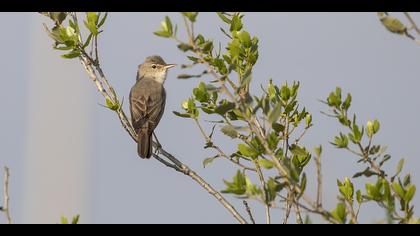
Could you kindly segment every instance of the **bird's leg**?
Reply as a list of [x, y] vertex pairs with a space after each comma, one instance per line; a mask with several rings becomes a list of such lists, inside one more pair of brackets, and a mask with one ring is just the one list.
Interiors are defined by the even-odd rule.
[[153, 134], [153, 135], [156, 141], [157, 145], [156, 149], [155, 150], [155, 154], [158, 155], [160, 150], [162, 147], [162, 146], [159, 141], [154, 131]]

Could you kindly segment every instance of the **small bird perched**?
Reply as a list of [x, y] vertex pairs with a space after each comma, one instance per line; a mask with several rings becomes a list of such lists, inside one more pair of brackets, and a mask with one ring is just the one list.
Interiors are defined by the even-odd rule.
[[176, 64], [166, 64], [165, 62], [160, 56], [154, 55], [146, 58], [143, 64], [139, 65], [137, 76], [136, 83], [131, 89], [129, 98], [132, 123], [136, 133], [138, 134], [138, 155], [142, 158], [150, 159], [152, 153], [152, 136], [155, 129], [159, 123], [164, 112], [166, 97], [166, 93], [163, 85], [166, 79], [168, 69], [174, 67]]

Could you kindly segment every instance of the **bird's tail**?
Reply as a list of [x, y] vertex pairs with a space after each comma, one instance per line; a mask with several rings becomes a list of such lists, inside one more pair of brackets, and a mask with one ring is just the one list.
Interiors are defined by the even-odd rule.
[[152, 154], [152, 134], [147, 128], [145, 129], [140, 129], [138, 133], [138, 154], [141, 158], [146, 159], [150, 159], [150, 158]]

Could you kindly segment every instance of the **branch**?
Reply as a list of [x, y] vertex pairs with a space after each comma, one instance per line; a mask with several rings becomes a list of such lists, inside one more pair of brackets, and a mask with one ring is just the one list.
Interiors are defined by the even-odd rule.
[[[190, 177], [205, 189], [219, 201], [234, 217], [240, 224], [246, 224], [247, 222], [225, 198], [216, 190], [197, 174], [170, 153], [159, 147], [157, 143], [153, 141], [153, 146], [158, 149], [159, 155], [153, 155], [155, 159], [166, 166], [184, 174]], [[118, 98], [113, 87], [109, 83], [99, 64], [99, 60], [97, 63], [80, 47], [82, 54], [79, 59], [87, 73], [96, 86], [98, 91], [106, 98], [110, 99], [113, 103], [119, 104]], [[137, 139], [137, 135], [122, 108], [121, 106], [116, 112], [123, 127], [135, 142]], [[104, 83], [106, 87], [106, 90], [103, 85]], [[161, 158], [160, 155], [165, 157]], [[168, 161], [163, 159], [166, 158]], [[99, 74], [99, 77], [96, 75]]]
[[252, 214], [251, 209], [248, 204], [246, 200], [243, 200], [243, 203], [249, 216], [252, 223], [252, 224], [256, 224], [256, 223]]
[[286, 203], [285, 216], [283, 222], [283, 224], [287, 224], [288, 222], [288, 221], [290, 214], [292, 205], [290, 199], [289, 200], [290, 196], [290, 191], [287, 198], [282, 198], [284, 199]]
[[298, 224], [303, 224], [303, 220], [301, 214], [300, 208], [299, 205], [296, 200], [295, 200], [294, 204], [296, 212], [296, 219]]
[[12, 218], [11, 220], [9, 201], [10, 203], [9, 186], [9, 180], [10, 174], [9, 169], [6, 165], [4, 168], [4, 175], [3, 194], [3, 205], [4, 206], [0, 207], [0, 211], [1, 211], [5, 214], [7, 222], [7, 224], [11, 224], [12, 222]]
[[404, 14], [409, 21], [411, 25], [411, 28], [415, 30], [417, 33], [418, 34], [420, 35], [420, 30], [417, 25], [416, 23], [408, 12], [404, 12]]
[[258, 162], [258, 159], [254, 159], [254, 164], [256, 168], [260, 183], [262, 185], [263, 191], [263, 196], [265, 209], [266, 223], [266, 224], [270, 224], [271, 222], [270, 209], [270, 205], [268, 201], [268, 195], [267, 191], [266, 184], [261, 168]]
[[211, 137], [206, 134], [203, 127], [202, 126], [198, 120], [198, 119], [195, 118], [194, 120], [201, 134], [207, 143], [212, 145], [209, 147], [216, 149], [219, 154], [222, 157], [226, 159], [244, 169], [247, 170], [255, 172], [257, 171], [255, 168], [249, 167], [239, 162], [239, 160], [235, 160], [229, 157], [219, 146], [215, 145]]
[[316, 159], [315, 159], [317, 174], [317, 189], [316, 206], [318, 207], [322, 207], [322, 176], [321, 159], [321, 155], [317, 155]]

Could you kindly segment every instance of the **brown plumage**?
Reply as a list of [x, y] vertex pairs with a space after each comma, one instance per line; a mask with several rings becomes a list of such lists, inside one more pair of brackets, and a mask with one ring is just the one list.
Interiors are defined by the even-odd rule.
[[163, 115], [166, 101], [166, 93], [163, 84], [166, 78], [166, 73], [168, 69], [174, 66], [173, 64], [166, 64], [160, 56], [152, 56], [145, 59], [145, 62], [139, 66], [137, 77], [137, 81], [130, 91], [130, 108], [133, 127], [138, 135], [138, 155], [143, 158], [149, 159], [152, 154], [152, 136], [155, 129], [159, 123]]

